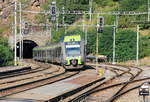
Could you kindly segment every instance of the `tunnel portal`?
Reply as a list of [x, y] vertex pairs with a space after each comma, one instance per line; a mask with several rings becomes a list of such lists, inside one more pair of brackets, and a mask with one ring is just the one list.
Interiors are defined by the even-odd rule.
[[[23, 40], [23, 45], [22, 43], [23, 47], [23, 58], [32, 58], [33, 57], [32, 50], [34, 47], [38, 46], [34, 41], [28, 40]], [[18, 42], [17, 45], [17, 57], [21, 56], [20, 55], [20, 42]]]

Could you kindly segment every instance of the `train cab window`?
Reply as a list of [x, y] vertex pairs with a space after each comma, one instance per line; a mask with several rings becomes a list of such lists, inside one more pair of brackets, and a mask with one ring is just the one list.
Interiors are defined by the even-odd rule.
[[79, 55], [80, 53], [80, 47], [69, 47], [71, 48], [66, 48], [66, 51], [67, 55]]

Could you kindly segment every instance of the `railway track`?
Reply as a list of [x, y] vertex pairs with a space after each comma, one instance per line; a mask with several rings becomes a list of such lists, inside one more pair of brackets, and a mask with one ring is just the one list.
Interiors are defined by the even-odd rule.
[[120, 75], [129, 71], [129, 69], [124, 70], [120, 69], [120, 70], [116, 68], [115, 67], [115, 71], [113, 70], [114, 71], [110, 70], [110, 71], [116, 75], [112, 77], [108, 79], [109, 78], [102, 77], [101, 80], [91, 82], [91, 83], [84, 85], [81, 87], [77, 89], [69, 91], [69, 92], [63, 94], [49, 100], [51, 102], [61, 101], [60, 100], [63, 102], [73, 102], [71, 101], [75, 102], [78, 101], [76, 102], [81, 102], [79, 101], [80, 99], [79, 100], [80, 94], [82, 97], [83, 94], [96, 88], [99, 87], [105, 83], [113, 79], [117, 76], [121, 76]]
[[129, 79], [129, 81], [128, 81], [124, 84], [122, 86], [111, 98], [106, 101], [107, 102], [112, 102], [116, 99], [116, 95], [117, 97], [129, 84], [129, 82], [133, 81], [142, 71], [142, 69], [135, 67], [130, 67], [130, 69], [135, 69], [134, 68], [139, 71], [136, 72], [135, 70], [131, 71], [133, 70], [130, 70], [130, 72], [132, 75]]
[[54, 76], [46, 78], [39, 80], [34, 81], [22, 84], [16, 85], [14, 86], [1, 89], [0, 90], [0, 96], [1, 98], [9, 95], [15, 94], [19, 92], [25, 91], [31, 89], [42, 86], [53, 83], [58, 81], [63, 80], [70, 77], [75, 75], [79, 73], [80, 72], [63, 72], [65, 73], [58, 74]]
[[0, 86], [1, 90], [3, 88], [12, 87], [12, 86], [20, 84], [29, 82], [34, 80], [38, 80], [44, 78], [49, 77], [51, 73], [52, 74], [58, 72], [62, 70], [64, 72], [63, 70], [58, 67], [52, 69], [50, 65], [47, 65], [41, 66], [40, 63], [37, 69], [36, 68], [26, 72], [19, 72], [14, 75], [13, 73], [11, 76], [11, 72], [8, 76], [1, 76], [2, 79], [0, 79]]
[[[124, 82], [111, 85], [105, 87], [90, 91], [91, 92], [86, 92], [88, 93], [84, 94], [84, 97], [83, 95], [84, 99], [81, 100], [90, 100], [86, 97], [86, 99], [85, 96], [89, 96], [89, 95], [103, 91], [113, 88], [119, 86], [124, 85], [128, 83], [129, 86], [131, 83], [131, 86], [125, 89], [123, 89], [125, 90], [121, 92], [114, 96], [112, 101], [116, 101], [117, 99], [121, 97], [127, 93], [136, 89], [140, 87], [144, 82], [148, 82], [150, 85], [150, 80], [149, 82], [150, 78], [150, 77], [146, 77], [148, 78], [144, 78], [140, 79], [127, 82]], [[103, 99], [103, 102], [112, 102], [110, 100], [108, 101], [109, 100], [105, 101]], [[136, 85], [133, 85], [134, 84]]]
[[5, 79], [9, 78], [16, 77], [20, 76], [34, 73], [39, 72], [46, 70], [51, 67], [51, 66], [47, 64], [43, 64], [39, 62], [37, 62], [30, 60], [26, 60], [26, 61], [31, 63], [31, 62], [35, 64], [36, 64], [36, 68], [32, 68], [29, 70], [24, 70], [18, 71], [14, 72], [16, 71], [13, 72], [13, 71], [10, 73], [5, 74], [1, 75], [0, 74], [0, 79]]
[[63, 73], [64, 71], [62, 69], [58, 68], [59, 69], [55, 69], [51, 71], [49, 70], [43, 70], [46, 71], [50, 71], [48, 73], [42, 72], [38, 73], [40, 72], [36, 73], [34, 73], [27, 75], [20, 76], [15, 78], [14, 77], [12, 78], [0, 80], [1, 81], [0, 84], [0, 89], [14, 86], [15, 85], [26, 83], [31, 82], [29, 81], [34, 81], [43, 79], [54, 75], [59, 73]]
[[[119, 99], [119, 97], [123, 97], [124, 95], [125, 94], [131, 91], [140, 87], [142, 83], [146, 81], [149, 83], [150, 83], [149, 78], [150, 80], [150, 77], [147, 77], [142, 79], [138, 79], [137, 76], [139, 76], [142, 72], [143, 70], [139, 68], [135, 67], [131, 67], [114, 65], [101, 65], [99, 67], [105, 68], [105, 69], [110, 71], [114, 75], [110, 77], [102, 77], [101, 79], [93, 81], [74, 90], [72, 90], [61, 95], [53, 98], [54, 99], [50, 99], [50, 102], [56, 102], [56, 100], [59, 101], [61, 100], [63, 102], [79, 102], [87, 99], [89, 100], [87, 96], [94, 95], [94, 96], [98, 93], [107, 95], [108, 92], [112, 94], [108, 96], [110, 97], [108, 98], [107, 96], [107, 101], [105, 98], [105, 102], [111, 102], [115, 101]], [[1, 88], [0, 91], [1, 92], [0, 95], [1, 98], [20, 92], [35, 88], [41, 86], [49, 84], [62, 80], [69, 78], [80, 73], [79, 71], [75, 71], [71, 72], [64, 71], [63, 73], [59, 73], [59, 74], [43, 78], [43, 79], [36, 80], [25, 83], [20, 84], [9, 87]], [[116, 90], [112, 92], [108, 90]], [[95, 65], [91, 65], [89, 66], [93, 66]], [[8, 82], [11, 83], [11, 82], [12, 81]], [[3, 84], [2, 81], [1, 84]], [[52, 74], [51, 72], [50, 74]], [[24, 80], [26, 80], [25, 78]]]
[[[143, 79], [139, 79], [136, 77], [140, 75], [138, 74], [141, 74], [143, 70], [139, 68], [134, 67], [130, 67], [131, 71], [130, 69], [130, 73], [127, 74], [130, 74], [130, 78], [126, 81], [121, 82], [119, 81], [118, 83], [118, 79], [114, 84], [113, 82], [115, 79], [112, 80], [111, 83], [107, 83], [105, 86], [104, 84], [98, 87], [96, 87], [92, 89], [77, 97], [75, 97], [77, 98], [71, 101], [72, 102], [81, 102], [79, 101], [83, 102], [81, 101], [85, 102], [82, 100], [88, 100], [90, 99], [86, 96], [90, 96], [91, 95], [97, 97], [97, 95], [95, 95], [96, 93], [100, 95], [104, 95], [104, 93], [107, 97], [107, 98], [102, 101], [105, 102], [110, 102], [117, 101], [118, 98], [119, 100], [119, 98], [124, 96], [127, 93], [140, 87], [142, 83], [147, 82], [149, 83], [150, 77], [142, 78]], [[116, 94], [113, 94], [112, 97], [110, 97], [112, 95], [107, 95], [108, 93], [114, 93], [112, 92], [110, 91], [114, 90], [114, 88], [118, 90], [115, 93]], [[109, 97], [111, 98], [109, 98], [108, 100], [108, 96]], [[96, 102], [96, 101], [97, 100], [93, 101]], [[118, 101], [119, 102], [122, 100]], [[135, 71], [136, 69], [136, 73]], [[125, 77], [124, 75], [123, 77]]]
[[[53, 66], [49, 65], [44, 66], [42, 65], [46, 65], [41, 63], [39, 64], [41, 68], [42, 69], [30, 72], [21, 73], [17, 74], [13, 77], [10, 76], [12, 75], [7, 76], [3, 76], [6, 78], [0, 80], [0, 96], [1, 98], [6, 96], [14, 94], [20, 92], [24, 91], [38, 87], [49, 84], [65, 79], [75, 75], [79, 73], [79, 71], [75, 72], [69, 72], [65, 71], [65, 69], [59, 66], [56, 67], [57, 68], [52, 68], [53, 67], [55, 66]], [[49, 69], [56, 69], [52, 71], [47, 72], [48, 70]], [[47, 67], [51, 67], [51, 68], [49, 68]], [[46, 68], [43, 68], [44, 67]], [[21, 77], [18, 77], [19, 76]]]
[[[110, 94], [109, 98], [110, 96], [109, 101], [107, 96], [107, 100], [103, 101], [104, 102], [112, 102], [125, 94], [125, 93], [130, 92], [130, 91], [140, 87], [142, 83], [150, 79], [147, 77], [148, 78], [138, 79], [134, 79], [141, 74], [143, 70], [139, 68], [135, 67], [120, 66], [114, 65], [116, 66], [112, 65], [107, 65], [104, 67], [111, 70], [109, 71], [111, 71], [115, 74], [116, 74], [115, 76], [110, 78], [111, 79], [106, 79], [100, 82], [95, 83], [88, 87], [83, 90], [81, 90], [77, 93], [66, 98], [65, 96], [64, 100], [62, 96], [61, 95], [62, 102], [85, 102], [82, 100], [85, 100], [89, 95], [97, 93], [108, 90], [108, 89], [112, 89], [112, 91], [115, 87], [117, 90], [117, 91], [113, 93], [116, 93], [112, 95], [112, 98]], [[132, 86], [134, 87], [132, 89], [130, 85], [133, 85], [134, 82], [136, 86]], [[122, 78], [121, 79], [121, 80], [118, 79]], [[110, 69], [113, 68], [115, 69]], [[113, 92], [108, 92], [111, 93]], [[53, 102], [55, 101], [50, 101]], [[123, 81], [122, 79], [123, 77]], [[104, 94], [103, 92], [102, 94]], [[121, 67], [123, 68], [120, 68]]]

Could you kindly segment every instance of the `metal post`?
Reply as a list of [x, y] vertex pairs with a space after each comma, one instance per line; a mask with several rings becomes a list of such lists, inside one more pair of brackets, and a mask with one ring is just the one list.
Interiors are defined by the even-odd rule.
[[56, 31], [58, 31], [58, 27], [59, 23], [58, 21], [59, 17], [59, 13], [57, 16], [56, 14]]
[[89, 6], [90, 6], [89, 10], [90, 18], [90, 22], [92, 19], [92, 4], [93, 0], [89, 0]]
[[65, 11], [64, 13], [64, 7], [62, 8], [63, 12], [63, 19], [62, 23], [64, 26], [65, 21], [64, 23], [64, 17], [65, 19], [64, 15]]
[[136, 53], [137, 51], [136, 56], [136, 63], [138, 67], [139, 63], [139, 25], [137, 25], [137, 49]]
[[64, 25], [65, 27], [65, 34], [67, 34], [67, 31], [66, 24]]
[[148, 23], [150, 20], [150, 1], [148, 0]]
[[22, 36], [22, 61], [23, 59], [23, 34]]
[[16, 42], [17, 28], [17, 1], [15, 0], [15, 5], [14, 18], [14, 24], [15, 28], [14, 35], [14, 51], [15, 49], [14, 54], [14, 65], [16, 66], [17, 65], [16, 60], [17, 62], [17, 56], [16, 55], [17, 53]]
[[88, 27], [85, 31], [85, 45], [87, 45], [87, 33]]
[[20, 15], [20, 33], [19, 38], [20, 36], [20, 46], [19, 51], [20, 49], [20, 53], [19, 57], [21, 61], [22, 59], [22, 25], [21, 12], [21, 2], [19, 3]]
[[97, 33], [96, 46], [96, 70], [98, 67], [98, 55], [99, 45], [98, 41], [99, 42], [98, 36], [99, 38], [98, 34], [98, 30], [99, 26], [100, 26], [98, 22], [99, 20], [99, 14], [97, 14]]
[[[58, 31], [59, 21], [59, 14], [60, 13], [56, 12], [56, 31]], [[55, 8], [57, 9], [57, 7]], [[56, 1], [55, 0], [55, 2], [56, 2]], [[56, 6], [56, 5], [55, 4], [55, 6]], [[57, 11], [58, 10], [56, 10], [56, 11]]]
[[[11, 30], [12, 35], [12, 39], [14, 39], [14, 22], [12, 22], [12, 28], [11, 26], [12, 32]], [[14, 40], [13, 40], [11, 48], [13, 49], [14, 45]]]
[[116, 34], [116, 30], [115, 32], [116, 26], [115, 28], [115, 23], [114, 21], [113, 32], [113, 63], [111, 64], [115, 64], [115, 46], [116, 40], [115, 42], [116, 38], [115, 40]]
[[22, 22], [22, 61], [23, 59], [23, 41], [24, 33], [23, 32], [24, 20], [22, 20], [21, 24]]
[[83, 14], [83, 18], [82, 22], [83, 28], [83, 33], [85, 30], [85, 14]]
[[116, 32], [118, 32], [118, 27], [119, 15], [116, 15]]

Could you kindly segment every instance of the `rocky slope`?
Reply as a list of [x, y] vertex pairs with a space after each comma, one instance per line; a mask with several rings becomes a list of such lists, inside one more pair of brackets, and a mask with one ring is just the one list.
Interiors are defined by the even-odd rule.
[[[11, 5], [13, 5], [15, 0], [0, 0], [0, 35], [7, 37], [9, 37], [9, 36], [11, 33], [12, 26], [13, 20], [13, 16], [12, 16], [13, 14], [14, 6]], [[46, 0], [19, 0], [17, 1], [26, 2], [24, 3], [28, 5], [27, 9], [30, 10], [38, 11], [40, 10], [40, 6], [44, 3], [48, 1]], [[33, 15], [31, 14], [27, 15], [29, 14], [25, 15], [22, 15], [27, 19], [33, 19], [35, 15], [34, 13]]]

